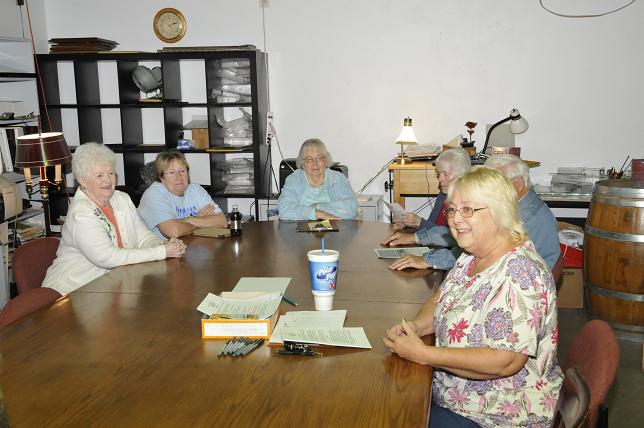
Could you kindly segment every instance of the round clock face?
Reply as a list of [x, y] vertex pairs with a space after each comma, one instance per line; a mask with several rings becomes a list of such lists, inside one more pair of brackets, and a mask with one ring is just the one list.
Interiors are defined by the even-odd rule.
[[179, 41], [184, 35], [186, 31], [186, 22], [184, 16], [177, 9], [167, 8], [159, 11], [155, 16], [153, 23], [155, 33], [158, 38], [166, 42], [173, 43]]

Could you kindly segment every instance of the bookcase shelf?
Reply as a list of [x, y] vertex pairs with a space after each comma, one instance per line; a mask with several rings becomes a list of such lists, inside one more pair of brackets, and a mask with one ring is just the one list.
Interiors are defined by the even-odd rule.
[[[255, 50], [235, 50], [231, 51], [203, 52], [41, 54], [36, 56], [40, 70], [45, 96], [40, 95], [40, 109], [48, 108], [52, 129], [43, 121], [44, 130], [57, 130], [78, 138], [78, 143], [95, 142], [104, 143], [122, 157], [125, 189], [137, 204], [144, 189], [140, 171], [151, 155], [175, 147], [179, 134], [197, 112], [206, 117], [208, 126], [208, 149], [185, 150], [187, 154], [208, 157], [210, 184], [203, 186], [210, 190], [223, 210], [228, 210], [226, 198], [267, 198], [271, 192], [269, 148], [265, 143], [266, 119], [268, 103], [265, 69], [266, 54]], [[216, 171], [217, 165], [231, 156], [242, 156], [252, 160], [254, 191], [248, 195], [211, 189], [225, 189], [221, 174]], [[160, 65], [162, 72], [162, 100], [157, 102], [140, 100], [145, 97], [133, 83], [132, 72], [138, 65]], [[221, 120], [231, 120], [240, 114], [240, 108], [251, 115], [250, 146], [237, 148], [225, 144]], [[150, 120], [158, 120], [163, 128], [161, 142], [146, 135]], [[247, 85], [239, 99], [216, 97], [235, 85]], [[203, 88], [195, 92], [192, 82], [203, 82]], [[241, 68], [245, 72], [240, 76], [234, 73]], [[109, 118], [118, 116], [117, 125]], [[120, 133], [120, 141], [114, 141], [114, 136]], [[258, 218], [258, 203], [255, 207]]]

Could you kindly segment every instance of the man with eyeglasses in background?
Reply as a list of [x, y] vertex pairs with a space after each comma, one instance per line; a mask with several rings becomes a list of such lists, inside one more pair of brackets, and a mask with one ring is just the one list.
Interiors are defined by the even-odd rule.
[[559, 240], [557, 233], [557, 220], [545, 203], [541, 200], [532, 187], [527, 164], [518, 157], [510, 154], [493, 155], [485, 162], [485, 166], [493, 167], [503, 173], [512, 183], [518, 199], [522, 222], [527, 230], [529, 238], [535, 245], [537, 252], [552, 270], [560, 254]]
[[138, 210], [140, 215], [150, 230], [160, 237], [175, 238], [192, 233], [196, 229], [210, 227], [226, 228], [228, 223], [225, 215], [202, 186], [190, 182], [189, 165], [184, 155], [176, 150], [168, 150], [158, 154], [155, 161], [157, 180], [143, 194]]

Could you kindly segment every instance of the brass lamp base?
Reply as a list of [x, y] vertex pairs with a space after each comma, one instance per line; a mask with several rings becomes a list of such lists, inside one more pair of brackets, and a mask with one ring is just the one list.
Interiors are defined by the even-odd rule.
[[394, 161], [395, 163], [403, 165], [408, 164], [410, 164], [414, 161], [410, 158], [405, 156], [397, 156]]

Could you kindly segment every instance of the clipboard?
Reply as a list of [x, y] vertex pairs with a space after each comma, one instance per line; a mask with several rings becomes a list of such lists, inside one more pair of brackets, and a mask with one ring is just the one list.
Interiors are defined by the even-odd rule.
[[207, 237], [224, 238], [230, 236], [230, 229], [221, 228], [213, 227], [204, 228], [196, 229], [191, 234], [198, 236]]
[[328, 220], [321, 220], [317, 221], [298, 221], [297, 226], [297, 232], [334, 232], [339, 231], [338, 227], [336, 222], [332, 222]]

